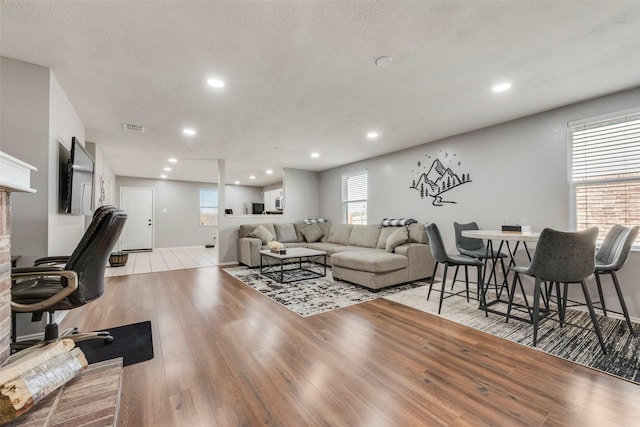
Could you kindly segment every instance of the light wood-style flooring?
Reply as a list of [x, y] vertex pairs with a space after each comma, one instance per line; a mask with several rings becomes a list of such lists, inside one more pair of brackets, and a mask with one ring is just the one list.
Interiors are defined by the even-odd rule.
[[107, 278], [105, 296], [68, 314], [61, 326], [92, 330], [147, 320], [152, 320], [155, 359], [124, 368], [120, 426], [449, 426], [601, 426], [638, 425], [640, 418], [640, 386], [390, 301], [380, 299], [304, 319], [225, 274], [219, 266]]

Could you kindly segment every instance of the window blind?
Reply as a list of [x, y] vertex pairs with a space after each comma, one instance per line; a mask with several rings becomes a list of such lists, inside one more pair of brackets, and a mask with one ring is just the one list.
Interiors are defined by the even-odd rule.
[[368, 181], [367, 170], [344, 174], [342, 178], [343, 187], [342, 191], [343, 207], [343, 219], [345, 223], [356, 224], [367, 224], [367, 209], [368, 187]]
[[201, 188], [199, 193], [200, 209], [200, 226], [214, 226], [218, 225], [218, 194], [216, 189]]
[[[571, 128], [572, 159], [571, 182], [574, 193], [574, 209], [576, 228], [580, 230], [595, 226], [600, 228], [599, 240], [601, 240], [612, 225], [617, 224], [628, 226], [640, 225], [640, 112], [609, 119], [575, 126]], [[640, 239], [635, 244], [640, 244]]]

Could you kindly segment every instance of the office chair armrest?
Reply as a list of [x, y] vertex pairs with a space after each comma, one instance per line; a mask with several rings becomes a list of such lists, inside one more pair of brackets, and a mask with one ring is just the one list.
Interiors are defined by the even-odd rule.
[[34, 261], [34, 266], [46, 265], [51, 264], [62, 264], [62, 263], [66, 264], [70, 257], [68, 256], [48, 256], [50, 257], [45, 257], [39, 258]]
[[15, 270], [30, 270], [28, 271], [12, 271], [11, 276], [12, 280], [28, 278], [30, 277], [35, 278], [49, 276], [55, 276], [67, 278], [67, 286], [63, 288], [60, 292], [44, 300], [35, 303], [27, 304], [16, 303], [12, 301], [11, 306], [12, 310], [16, 312], [32, 312], [45, 311], [50, 307], [65, 299], [78, 288], [78, 277], [75, 271], [65, 270], [54, 270], [44, 267], [30, 267], [26, 268], [20, 268]]
[[44, 276], [48, 275], [47, 272], [55, 271], [56, 272], [63, 271], [63, 267], [45, 266], [36, 266], [32, 267], [24, 267], [12, 268], [11, 271], [12, 276], [16, 276], [11, 279], [19, 278], [17, 277], [24, 278], [33, 277]]

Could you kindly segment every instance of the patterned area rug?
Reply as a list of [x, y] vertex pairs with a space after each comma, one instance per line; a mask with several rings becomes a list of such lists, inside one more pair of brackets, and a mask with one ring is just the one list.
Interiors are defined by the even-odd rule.
[[258, 269], [252, 269], [244, 267], [224, 268], [227, 273], [303, 317], [307, 317], [390, 295], [425, 285], [425, 282], [411, 283], [384, 289], [376, 293], [355, 285], [344, 282], [335, 282], [328, 267], [326, 277], [282, 284], [260, 274]]
[[[640, 338], [633, 338], [625, 321], [610, 317], [597, 316], [608, 354], [603, 354], [594, 331], [566, 325], [560, 328], [556, 315], [539, 324], [537, 349], [589, 367], [609, 373], [640, 384]], [[532, 324], [512, 319], [506, 324], [504, 316], [492, 313], [485, 317], [484, 311], [478, 309], [477, 301], [466, 303], [465, 299], [456, 297], [444, 299], [441, 316], [449, 320], [528, 346], [532, 347]], [[437, 315], [439, 296], [438, 292], [433, 291], [430, 300], [427, 301], [428, 286], [424, 286], [385, 297], [385, 298], [422, 311]], [[588, 312], [568, 308], [566, 318], [567, 322], [588, 328], [592, 327]], [[634, 330], [640, 336], [640, 325], [634, 324]], [[506, 306], [497, 308], [506, 311]], [[526, 312], [518, 315], [526, 316]]]

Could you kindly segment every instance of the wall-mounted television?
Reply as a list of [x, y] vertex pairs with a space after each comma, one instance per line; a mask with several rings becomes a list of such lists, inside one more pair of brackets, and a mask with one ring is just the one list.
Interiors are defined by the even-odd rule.
[[61, 211], [75, 215], [92, 215], [94, 161], [84, 148], [76, 137], [72, 137], [72, 142], [71, 151], [66, 150], [60, 143], [60, 207]]

